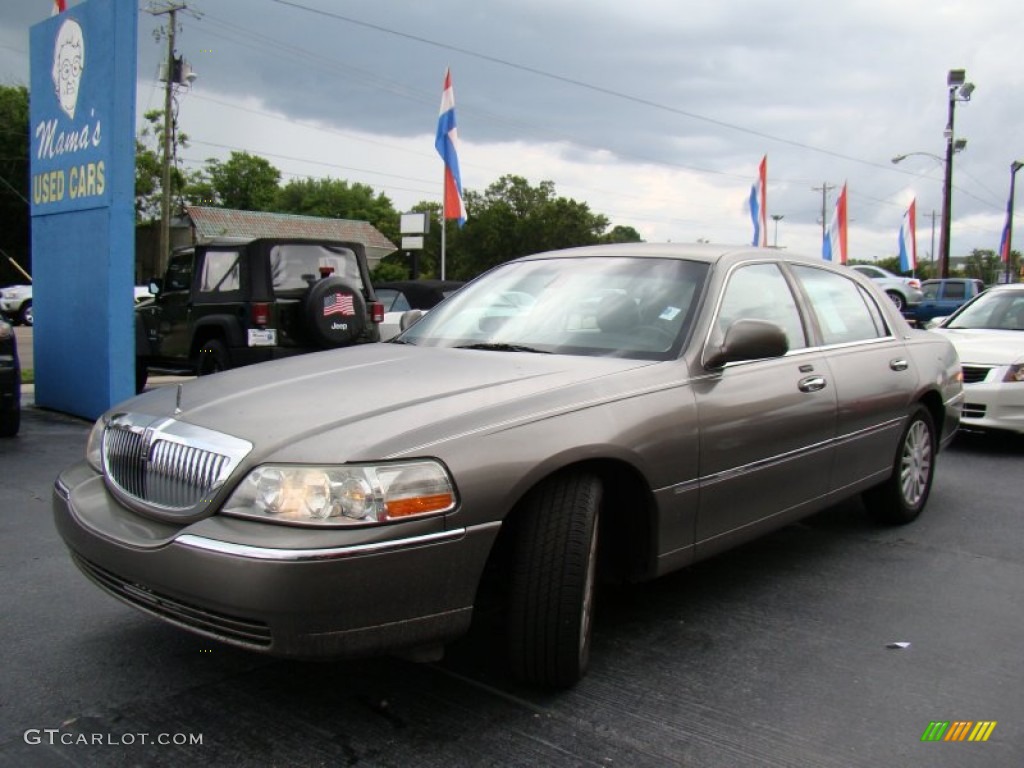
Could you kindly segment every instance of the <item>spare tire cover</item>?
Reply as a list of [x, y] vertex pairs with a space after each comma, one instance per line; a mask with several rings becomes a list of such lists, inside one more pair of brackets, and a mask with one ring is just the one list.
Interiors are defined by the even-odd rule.
[[332, 276], [317, 282], [310, 289], [305, 301], [305, 313], [311, 335], [316, 343], [325, 347], [339, 347], [353, 344], [364, 331], [367, 317], [365, 301], [360, 291], [341, 278]]

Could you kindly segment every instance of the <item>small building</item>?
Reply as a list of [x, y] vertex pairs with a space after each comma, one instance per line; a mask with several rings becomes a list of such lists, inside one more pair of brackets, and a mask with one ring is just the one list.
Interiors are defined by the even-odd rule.
[[[397, 250], [394, 244], [369, 222], [302, 215], [236, 210], [206, 206], [190, 206], [185, 208], [183, 216], [172, 220], [170, 236], [172, 249], [223, 237], [254, 238], [262, 237], [327, 239], [360, 242], [366, 247], [369, 269], [374, 269], [383, 257]], [[136, 284], [146, 284], [151, 277], [162, 275], [166, 267], [168, 254], [159, 254], [159, 221], [151, 225], [139, 226], [136, 236]]]

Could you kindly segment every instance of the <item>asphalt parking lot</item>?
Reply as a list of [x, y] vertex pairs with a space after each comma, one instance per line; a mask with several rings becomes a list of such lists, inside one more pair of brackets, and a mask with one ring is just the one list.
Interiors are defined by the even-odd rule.
[[[0, 594], [0, 641], [5, 649], [3, 696], [0, 702], [0, 765], [162, 765], [569, 766], [954, 766], [1017, 767], [1024, 755], [1024, 590], [1021, 440], [995, 441], [963, 436], [941, 458], [934, 493], [924, 517], [904, 529], [879, 528], [868, 522], [858, 501], [837, 507], [735, 551], [655, 582], [607, 592], [599, 602], [592, 671], [575, 689], [555, 696], [519, 686], [507, 673], [495, 648], [501, 641], [483, 624], [450, 649], [443, 661], [425, 666], [391, 658], [323, 664], [279, 661], [211, 643], [125, 607], [93, 587], [72, 565], [50, 519], [50, 491], [57, 471], [82, 455], [88, 422], [36, 408], [27, 400], [22, 435], [0, 443], [0, 570], [8, 587]], [[986, 743], [922, 742], [930, 722], [995, 722]], [[202, 744], [166, 746], [139, 743], [142, 733], [199, 734]]]

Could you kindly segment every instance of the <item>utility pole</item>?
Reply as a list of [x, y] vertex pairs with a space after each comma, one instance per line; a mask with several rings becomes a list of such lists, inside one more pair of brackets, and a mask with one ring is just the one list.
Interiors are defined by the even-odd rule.
[[829, 191], [835, 189], [835, 185], [829, 185], [824, 181], [821, 187], [813, 187], [811, 191], [820, 191], [822, 195], [821, 222], [822, 230], [822, 243], [824, 243], [826, 234], [827, 220], [827, 195]]
[[167, 27], [168, 35], [168, 45], [166, 61], [162, 173], [162, 191], [159, 264], [165, 264], [170, 252], [171, 162], [173, 154], [173, 89], [175, 82], [175, 55], [176, 13], [186, 8], [185, 4], [172, 4], [150, 10], [153, 15], [170, 15]]

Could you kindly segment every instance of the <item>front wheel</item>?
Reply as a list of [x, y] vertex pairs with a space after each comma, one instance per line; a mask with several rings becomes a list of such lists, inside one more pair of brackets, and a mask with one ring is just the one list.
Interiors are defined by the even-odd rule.
[[550, 478], [531, 492], [517, 520], [508, 620], [509, 650], [513, 670], [523, 681], [549, 688], [567, 688], [578, 682], [587, 669], [589, 662], [597, 566], [599, 515], [603, 487], [597, 477], [584, 471]]
[[918, 517], [926, 504], [932, 484], [937, 443], [933, 419], [927, 409], [919, 405], [913, 410], [900, 438], [890, 477], [881, 484], [865, 492], [863, 496], [865, 504], [870, 514], [881, 523], [898, 525], [910, 523]]

